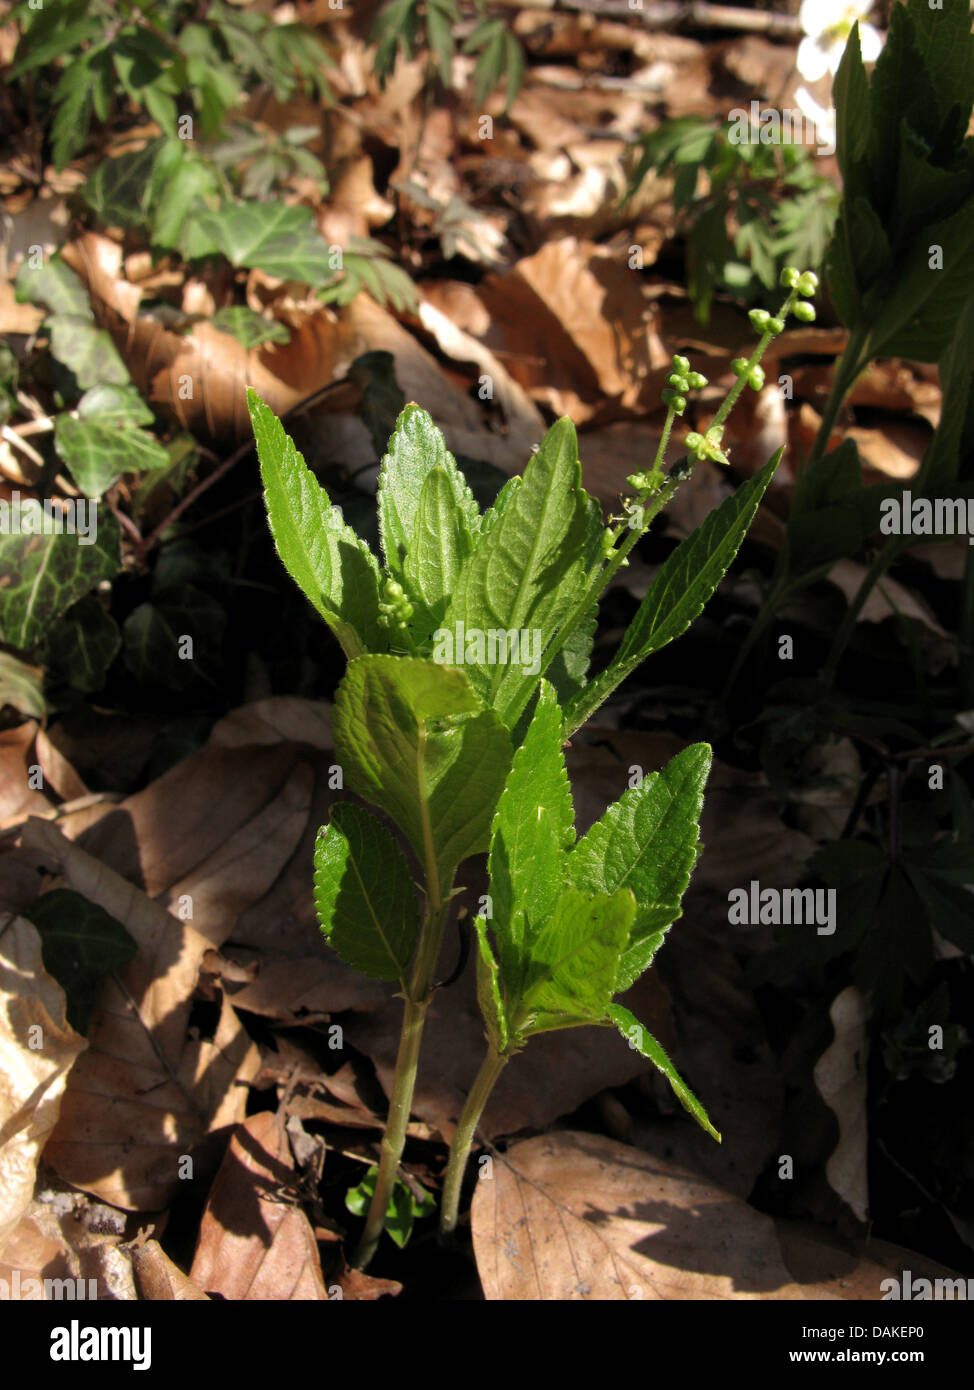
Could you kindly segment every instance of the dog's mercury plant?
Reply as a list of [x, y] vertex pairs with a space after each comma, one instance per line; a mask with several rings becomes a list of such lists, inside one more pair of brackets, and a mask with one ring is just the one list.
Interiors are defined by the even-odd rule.
[[[478, 924], [480, 996], [491, 1047], [452, 1149], [444, 1226], [453, 1227], [464, 1161], [479, 1113], [500, 1067], [535, 1032], [584, 1023], [614, 1024], [660, 1068], [701, 1125], [716, 1133], [654, 1039], [610, 999], [646, 968], [679, 907], [697, 851], [698, 823], [710, 749], [697, 744], [622, 798], [574, 849], [571, 802], [560, 747], [646, 657], [682, 634], [703, 608], [734, 558], [776, 467], [780, 452], [671, 553], [655, 578], [611, 662], [595, 680], [587, 677], [600, 597], [636, 543], [700, 458], [728, 461], [721, 447], [724, 421], [744, 387], [761, 388], [760, 356], [815, 287], [813, 276], [787, 272], [788, 296], [776, 316], [751, 317], [761, 339], [751, 356], [734, 365], [738, 379], [706, 433], [687, 436], [688, 455], [666, 470], [663, 459], [673, 423], [705, 380], [677, 354], [665, 395], [668, 413], [653, 466], [628, 478], [633, 493], [608, 525], [583, 487], [575, 428], [566, 417], [551, 426], [520, 477], [511, 477], [483, 515], [430, 415], [412, 403], [403, 410], [382, 463], [378, 491], [382, 564], [328, 498], [270, 408], [247, 391], [271, 531], [284, 566], [337, 637], [349, 662], [334, 705], [334, 744], [349, 789], [393, 819], [419, 862], [423, 875], [421, 907], [408, 861], [388, 828], [352, 803], [335, 806], [315, 850], [315, 902], [322, 931], [344, 962], [376, 978], [400, 982], [405, 1013], [389, 1112], [369, 1212], [355, 1261], [362, 1268], [375, 1250], [393, 1201], [417, 1072], [420, 1042], [458, 868], [469, 857], [490, 849], [496, 965], [482, 919]], [[435, 658], [444, 632], [457, 635], [451, 665]], [[518, 635], [530, 635], [531, 661], [514, 660]]]

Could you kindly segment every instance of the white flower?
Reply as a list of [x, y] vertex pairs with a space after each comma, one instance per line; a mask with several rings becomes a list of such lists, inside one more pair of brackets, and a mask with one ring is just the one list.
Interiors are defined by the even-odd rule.
[[834, 107], [824, 107], [818, 103], [806, 87], [802, 85], [795, 90], [795, 100], [804, 117], [814, 125], [818, 144], [822, 147], [821, 154], [834, 154], [836, 147], [836, 112]]
[[873, 0], [803, 0], [799, 14], [800, 24], [806, 36], [800, 43], [797, 58], [797, 69], [807, 81], [814, 82], [837, 71], [852, 27], [858, 19], [862, 58], [864, 62], [874, 62], [881, 51], [883, 40], [878, 30], [864, 20], [873, 7]]

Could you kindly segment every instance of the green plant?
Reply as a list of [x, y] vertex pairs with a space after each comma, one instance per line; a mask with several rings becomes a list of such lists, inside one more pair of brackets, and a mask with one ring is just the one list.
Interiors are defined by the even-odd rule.
[[[599, 598], [640, 537], [689, 474], [693, 457], [726, 460], [720, 448], [724, 420], [746, 384], [761, 386], [760, 356], [815, 282], [798, 272], [777, 317], [764, 316], [755, 353], [737, 364], [738, 380], [706, 434], [687, 435], [689, 454], [667, 470], [662, 466], [672, 426], [687, 408], [687, 394], [706, 383], [683, 356], [674, 356], [664, 429], [652, 468], [629, 476], [633, 494], [608, 524], [582, 486], [576, 435], [568, 418], [552, 425], [521, 476], [509, 479], [483, 515], [431, 418], [415, 404], [402, 411], [382, 464], [377, 496], [384, 565], [346, 522], [269, 408], [248, 391], [271, 531], [285, 567], [341, 643], [349, 664], [335, 697], [334, 743], [349, 788], [388, 815], [403, 833], [423, 873], [423, 907], [417, 903], [409, 864], [388, 829], [359, 807], [338, 805], [315, 853], [315, 898], [321, 929], [345, 961], [377, 978], [400, 981], [404, 1000], [403, 1026], [379, 1171], [356, 1262], [366, 1264], [379, 1239], [394, 1190], [413, 1094], [424, 1020], [435, 988], [434, 973], [460, 864], [490, 844], [492, 823], [507, 777], [538, 717], [564, 741], [646, 657], [683, 633], [712, 594], [738, 549], [777, 464], [777, 456], [713, 513], [664, 563], [612, 661], [594, 682], [586, 679]], [[660, 900], [614, 898], [611, 936], [621, 944], [611, 963], [614, 980], [624, 938], [641, 951], [648, 919], [658, 932], [676, 917], [681, 890], [672, 886]], [[553, 930], [576, 931], [579, 919], [575, 899]], [[681, 823], [697, 842], [693, 797], [681, 809]], [[512, 1021], [516, 1035], [529, 1027], [519, 1012]]]
[[[614, 803], [581, 840], [575, 843], [572, 799], [562, 750], [563, 721], [552, 686], [543, 680], [531, 725], [515, 757], [492, 821], [490, 853], [490, 916], [476, 918], [478, 997], [487, 1028], [488, 1050], [454, 1134], [444, 1188], [440, 1227], [444, 1235], [455, 1229], [462, 1178], [474, 1131], [489, 1094], [507, 1061], [535, 1034], [584, 1025], [615, 1027], [664, 1074], [686, 1110], [717, 1140], [721, 1138], [655, 1038], [627, 1009], [610, 1001], [648, 969], [669, 927], [676, 918], [697, 856], [699, 819], [712, 752], [707, 744], [693, 744]], [[496, 956], [488, 936], [488, 922], [493, 929]]]
[[[453, 30], [462, 17], [456, 0], [388, 0], [376, 14], [370, 38], [377, 44], [375, 70], [383, 85], [393, 70], [398, 51], [409, 61], [422, 35], [428, 54], [428, 77], [438, 74], [445, 85], [449, 82], [451, 62], [456, 52], [456, 40]], [[488, 94], [503, 78], [506, 83], [505, 113], [509, 108], [522, 84], [525, 64], [522, 48], [501, 17], [490, 17], [480, 0], [475, 0], [479, 20], [464, 41], [462, 51], [467, 54], [479, 54], [474, 71], [474, 103], [481, 107]]]
[[696, 116], [668, 120], [638, 142], [641, 153], [625, 196], [630, 199], [650, 172], [673, 176], [673, 206], [686, 237], [687, 287], [698, 321], [707, 322], [714, 293], [726, 291], [750, 303], [766, 304], [786, 264], [797, 262], [819, 271], [837, 215], [839, 196], [833, 182], [816, 171], [810, 150], [797, 143], [764, 143], [757, 130], [740, 140], [740, 121], [730, 119], [718, 125]]
[[201, 9], [178, 0], [124, 0], [117, 5], [104, 0], [69, 0], [63, 4], [43, 6], [20, 3], [11, 14], [22, 30], [7, 81], [14, 82], [37, 73], [36, 96], [41, 118], [49, 123], [53, 162], [59, 171], [83, 148], [94, 120], [109, 129], [123, 99], [155, 120], [167, 136], [187, 138], [179, 123], [194, 117], [204, 139], [219, 134], [228, 112], [256, 85], [265, 85], [283, 102], [299, 87], [316, 91], [323, 100], [333, 99], [322, 70], [334, 62], [316, 35], [301, 23], [276, 25], [270, 15], [211, 0], [204, 6], [206, 23], [200, 23]]
[[[845, 737], [858, 749], [866, 767], [843, 834], [819, 848], [808, 870], [839, 893], [838, 929], [828, 943], [815, 943], [816, 964], [842, 956], [879, 1017], [888, 1020], [900, 1005], [908, 981], [921, 990], [934, 962], [938, 935], [968, 954], [974, 950], [974, 915], [969, 885], [974, 879], [974, 844], [969, 789], [958, 767], [972, 750], [965, 714], [971, 703], [974, 561], [969, 553], [957, 601], [957, 680], [927, 677], [916, 622], [901, 615], [894, 622], [913, 689], [839, 700], [835, 687], [864, 606], [910, 549], [952, 539], [963, 526], [935, 523], [970, 502], [974, 472], [974, 139], [967, 134], [974, 98], [974, 43], [967, 0], [945, 0], [942, 9], [912, 0], [893, 8], [888, 39], [868, 81], [853, 28], [834, 85], [843, 203], [825, 263], [832, 300], [849, 332], [814, 444], [798, 475], [784, 540], [758, 614], [730, 670], [728, 696], [746, 669], [756, 644], [799, 593], [827, 575], [838, 559], [864, 554], [864, 577], [832, 630], [815, 679], [774, 691], [763, 714], [765, 767], [777, 763], [782, 784], [791, 774], [780, 766], [786, 750], [795, 763], [818, 742]], [[913, 479], [864, 486], [857, 446], [849, 438], [830, 448], [843, 405], [861, 372], [878, 356], [937, 362], [943, 396], [941, 416]], [[759, 972], [778, 979], [810, 963], [800, 942], [782, 943]], [[932, 517], [918, 535], [901, 517], [918, 514]], [[887, 793], [883, 805], [871, 805], [876, 784]]]

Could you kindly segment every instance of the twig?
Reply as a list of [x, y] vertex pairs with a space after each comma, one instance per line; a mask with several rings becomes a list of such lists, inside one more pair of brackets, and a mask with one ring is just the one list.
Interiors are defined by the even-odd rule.
[[682, 27], [713, 29], [728, 29], [791, 38], [799, 37], [802, 32], [798, 17], [734, 6], [708, 3], [704, 0], [688, 0], [687, 4], [676, 0], [646, 0], [641, 8], [633, 8], [629, 0], [493, 0], [498, 6], [523, 10], [592, 13], [599, 16], [633, 18], [641, 28], [653, 30]]

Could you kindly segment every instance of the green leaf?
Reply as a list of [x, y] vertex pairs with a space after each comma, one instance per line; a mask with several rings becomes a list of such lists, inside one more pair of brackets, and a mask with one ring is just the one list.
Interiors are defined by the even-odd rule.
[[65, 69], [54, 92], [53, 101], [57, 108], [51, 124], [50, 133], [53, 163], [56, 171], [61, 172], [73, 156], [84, 145], [89, 130], [92, 108], [92, 75], [89, 61], [86, 56]]
[[569, 737], [646, 658], [682, 634], [702, 610], [735, 557], [782, 455], [780, 449], [766, 465], [709, 515], [702, 524], [669, 555], [648, 590], [612, 662], [571, 704], [565, 714], [565, 736]]
[[340, 508], [331, 504], [325, 489], [320, 486], [277, 418], [252, 389], [248, 389], [247, 399], [259, 457], [269, 523], [277, 551], [289, 573], [334, 632], [349, 658], [387, 647], [386, 634], [378, 624], [379, 582], [378, 564], [368, 547], [344, 521]]
[[127, 618], [122, 629], [125, 666], [141, 684], [150, 687], [164, 687], [176, 690], [188, 690], [199, 680], [218, 687], [223, 673], [222, 643], [228, 615], [218, 600], [190, 584], [173, 584], [155, 592], [151, 601], [138, 605]]
[[88, 693], [100, 690], [104, 684], [106, 673], [121, 648], [121, 634], [115, 621], [93, 595], [86, 595], [48, 628], [42, 650], [42, 657], [48, 669], [48, 682], [62, 683], [76, 690]]
[[847, 439], [813, 466], [804, 468], [798, 473], [787, 525], [781, 563], [785, 582], [792, 583], [801, 578], [807, 583], [826, 572], [838, 558], [857, 553], [865, 537], [875, 526], [877, 517], [868, 517], [858, 450], [854, 440]]
[[[282, 203], [225, 203], [218, 211], [202, 210], [196, 216], [194, 234], [200, 238], [199, 247], [214, 243], [233, 266], [240, 267], [255, 267], [284, 280], [319, 285], [328, 284], [335, 276], [334, 250], [318, 232], [312, 211], [304, 206], [287, 206]], [[185, 254], [191, 257], [206, 253], [191, 242], [185, 245]]]
[[14, 282], [18, 302], [30, 302], [44, 305], [51, 314], [93, 320], [88, 294], [79, 276], [69, 268], [58, 253], [34, 268], [26, 257], [21, 263]]
[[436, 468], [445, 472], [449, 480], [459, 520], [453, 524], [457, 531], [466, 531], [468, 537], [475, 535], [479, 527], [479, 513], [471, 493], [446, 446], [442, 435], [427, 412], [410, 402], [402, 412], [382, 462], [378, 488], [378, 508], [381, 539], [387, 569], [400, 583], [406, 579], [404, 561], [410, 549], [418, 520], [421, 496], [427, 475]]
[[121, 563], [118, 524], [110, 513], [95, 512], [95, 505], [82, 499], [74, 505], [85, 508], [84, 516], [75, 515], [72, 524], [82, 523], [78, 534], [53, 530], [55, 524], [64, 525], [56, 510], [49, 516], [38, 499], [21, 501], [14, 525], [14, 504], [0, 500], [0, 517], [9, 524], [0, 528], [0, 641], [25, 651], [36, 646], [52, 622], [81, 597], [118, 572]]
[[82, 196], [103, 224], [110, 226], [134, 227], [144, 225], [148, 220], [148, 211], [155, 162], [165, 142], [162, 138], [150, 140], [141, 150], [98, 161], [82, 190]]
[[637, 906], [629, 888], [610, 895], [588, 895], [570, 887], [559, 898], [549, 922], [531, 944], [525, 986], [516, 1004], [508, 1000], [508, 1012], [512, 1019], [512, 1030], [525, 1037], [543, 1031], [603, 1020], [614, 991], [620, 955], [628, 937]]
[[631, 935], [623, 953], [614, 993], [628, 988], [649, 965], [668, 927], [681, 915], [680, 905], [698, 854], [699, 822], [712, 755], [708, 744], [689, 745], [660, 771], [644, 777], [640, 786], [627, 790], [577, 844], [568, 859], [569, 881], [584, 892], [613, 893], [627, 886], [634, 892], [637, 907]]
[[8, 706], [38, 720], [46, 718], [47, 708], [43, 693], [43, 684], [40, 672], [9, 653], [0, 652], [0, 710]]
[[232, 305], [219, 310], [210, 321], [212, 327], [233, 337], [249, 349], [267, 342], [286, 343], [290, 341], [290, 331], [284, 323], [269, 319], [244, 305]]
[[108, 332], [85, 319], [58, 315], [50, 320], [51, 352], [56, 359], [72, 370], [82, 391], [100, 384], [127, 386], [131, 379], [127, 368], [118, 353]]
[[[435, 1203], [432, 1195], [420, 1189], [422, 1196], [418, 1197], [406, 1183], [397, 1178], [386, 1212], [384, 1229], [399, 1248], [404, 1247], [410, 1238], [415, 1220], [432, 1214]], [[363, 1181], [346, 1193], [346, 1208], [355, 1215], [364, 1216], [369, 1209], [374, 1192], [379, 1171], [377, 1165], [369, 1168]]]
[[574, 843], [574, 809], [562, 750], [561, 713], [551, 684], [542, 680], [541, 693], [523, 743], [516, 753], [492, 822], [489, 865], [493, 929], [498, 946], [504, 983], [510, 997], [519, 993], [534, 941], [567, 885], [567, 852]]
[[86, 1034], [100, 981], [105, 975], [134, 959], [138, 951], [137, 943], [123, 925], [101, 908], [73, 890], [55, 889], [36, 899], [23, 913], [37, 928], [40, 935], [45, 967], [63, 988], [67, 997], [67, 1019], [79, 1033]]
[[[871, 356], [900, 356], [926, 362], [935, 361], [952, 334], [961, 308], [974, 291], [974, 205], [969, 202], [945, 219], [925, 225], [911, 241], [896, 266], [893, 292], [883, 297], [883, 303], [872, 326], [870, 340]], [[931, 258], [942, 250], [942, 268], [931, 268]]]
[[410, 598], [419, 598], [428, 615], [428, 631], [438, 626], [442, 620], [463, 567], [472, 550], [472, 540], [464, 511], [458, 503], [453, 479], [444, 467], [437, 466], [427, 473], [422, 485], [413, 533], [404, 565], [406, 590]]
[[476, 978], [478, 1005], [485, 1023], [489, 1043], [495, 1052], [502, 1053], [506, 1051], [509, 1039], [509, 1033], [505, 1009], [500, 987], [499, 970], [488, 940], [486, 918], [476, 917], [474, 924], [477, 935]]
[[403, 830], [424, 866], [434, 898], [446, 891], [457, 865], [469, 855], [486, 850], [491, 818], [512, 758], [508, 734], [491, 711], [483, 711], [463, 672], [428, 661], [384, 655], [367, 655], [351, 661], [335, 697], [333, 724], [336, 750], [350, 788], [387, 812]]
[[[468, 648], [464, 663], [475, 688], [509, 728], [514, 726], [535, 689], [543, 653], [573, 608], [598, 561], [602, 524], [598, 504], [591, 504], [582, 487], [575, 428], [567, 416], [551, 427], [527, 465], [519, 486], [498, 499], [496, 522], [484, 528], [456, 588], [445, 626], [452, 630], [462, 620], [466, 631], [477, 630], [486, 635], [482, 658]], [[518, 645], [519, 661], [510, 660], [512, 635], [524, 634]], [[509, 640], [498, 655], [498, 642], [488, 643], [491, 631]], [[529, 660], [523, 660], [525, 637]]]
[[943, 493], [957, 481], [962, 457], [962, 434], [974, 394], [974, 378], [971, 373], [974, 360], [974, 293], [962, 308], [952, 337], [938, 364], [942, 391], [942, 410], [937, 429], [925, 452], [913, 491], [931, 496]]
[[680, 1102], [704, 1130], [721, 1143], [721, 1135], [712, 1125], [703, 1106], [682, 1080], [666, 1053], [654, 1037], [634, 1016], [629, 1010], [620, 1005], [610, 1005], [606, 1015], [632, 1046], [651, 1061], [666, 1078]]
[[344, 802], [333, 808], [329, 827], [320, 829], [315, 848], [315, 903], [319, 924], [329, 943], [345, 963], [376, 979], [388, 980], [403, 979], [416, 948], [420, 928], [418, 908], [409, 870], [402, 852], [390, 833], [362, 808]]
[[69, 415], [59, 415], [55, 423], [55, 448], [67, 465], [77, 486], [89, 497], [101, 497], [124, 473], [141, 473], [167, 467], [170, 461], [165, 448], [147, 431], [137, 428], [125, 428], [113, 417], [75, 418]]

